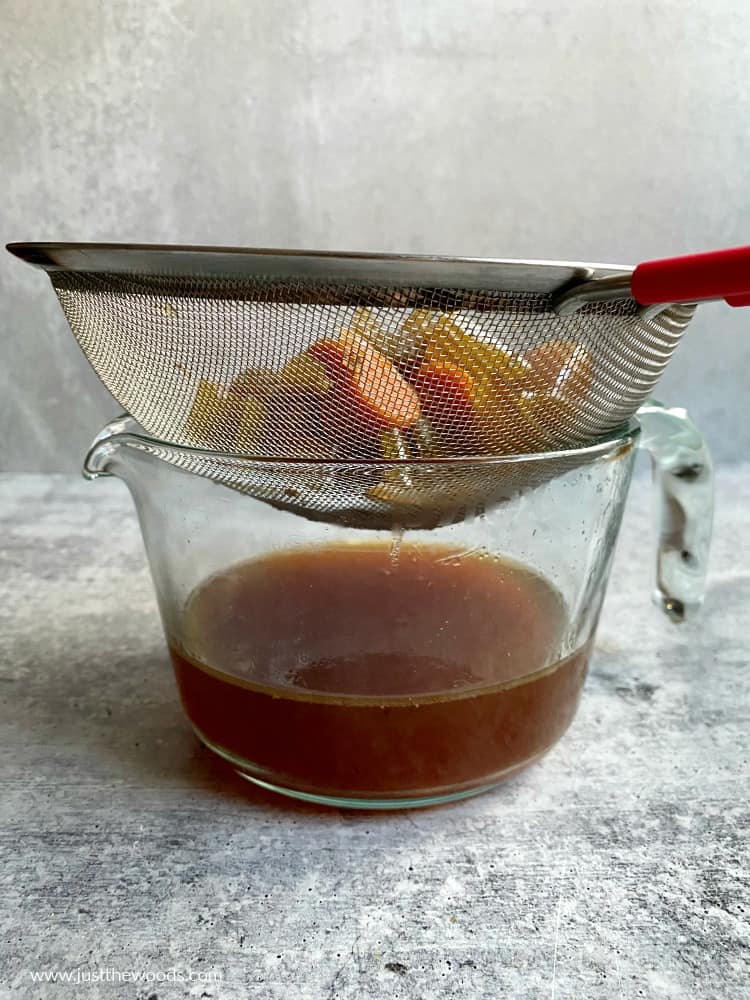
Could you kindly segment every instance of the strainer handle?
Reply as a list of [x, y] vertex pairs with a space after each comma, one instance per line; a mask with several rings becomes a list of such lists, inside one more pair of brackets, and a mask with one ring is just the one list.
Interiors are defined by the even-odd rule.
[[750, 245], [647, 262], [637, 265], [631, 277], [631, 289], [633, 297], [642, 305], [650, 305], [723, 299], [731, 306], [750, 305]]
[[660, 307], [676, 303], [695, 303], [722, 299], [732, 306], [750, 306], [750, 245], [684, 256], [642, 262], [629, 274], [616, 274], [591, 280], [565, 288], [553, 298], [553, 308], [561, 316], [571, 315], [587, 304], [620, 300], [632, 297], [642, 308], [642, 313], [647, 318], [661, 311]]
[[641, 429], [640, 446], [650, 454], [654, 476], [660, 490], [661, 514], [655, 599], [672, 621], [681, 622], [700, 607], [704, 596], [713, 517], [713, 471], [710, 453], [703, 437], [682, 408], [670, 408], [651, 400], [637, 411]]

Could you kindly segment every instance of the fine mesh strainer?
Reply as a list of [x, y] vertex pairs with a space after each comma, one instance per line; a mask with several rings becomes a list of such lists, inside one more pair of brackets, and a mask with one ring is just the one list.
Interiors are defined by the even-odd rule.
[[[13, 254], [47, 270], [74, 335], [102, 382], [148, 434], [171, 444], [172, 459], [187, 468], [307, 516], [370, 526], [429, 526], [459, 510], [483, 508], [517, 490], [546, 480], [577, 459], [564, 451], [591, 444], [629, 419], [651, 392], [700, 300], [724, 298], [732, 305], [750, 304], [750, 247], [639, 265], [636, 269], [585, 264], [317, 252], [122, 245], [10, 244]], [[236, 455], [278, 460], [311, 460], [294, 488], [280, 492], [274, 474], [248, 476]], [[466, 476], [441, 476], [441, 458], [543, 453], [548, 457], [537, 463], [523, 463], [523, 482], [513, 479], [513, 463], [467, 463]]]

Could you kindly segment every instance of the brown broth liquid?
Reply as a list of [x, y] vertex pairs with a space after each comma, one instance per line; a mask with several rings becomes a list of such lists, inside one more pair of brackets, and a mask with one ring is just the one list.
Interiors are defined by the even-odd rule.
[[383, 799], [445, 794], [487, 784], [539, 756], [559, 738], [572, 720], [585, 675], [588, 648], [555, 662], [566, 620], [560, 594], [541, 577], [515, 563], [445, 547], [402, 544], [396, 560], [385, 544], [341, 545], [283, 552], [236, 565], [202, 583], [187, 603], [180, 642], [170, 645], [180, 693], [189, 718], [207, 742], [243, 764], [246, 771], [275, 785], [330, 796]]

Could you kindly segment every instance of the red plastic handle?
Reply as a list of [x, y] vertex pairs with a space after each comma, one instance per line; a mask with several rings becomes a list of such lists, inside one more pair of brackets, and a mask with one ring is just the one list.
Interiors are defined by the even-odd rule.
[[730, 306], [750, 306], [750, 245], [729, 249], [641, 263], [636, 268], [631, 279], [631, 288], [633, 296], [641, 305], [676, 302], [693, 302], [724, 298]]

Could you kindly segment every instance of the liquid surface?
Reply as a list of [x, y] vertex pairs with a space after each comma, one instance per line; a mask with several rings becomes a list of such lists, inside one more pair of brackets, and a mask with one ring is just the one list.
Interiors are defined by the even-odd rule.
[[188, 601], [180, 637], [170, 645], [179, 687], [188, 716], [208, 742], [244, 764], [247, 771], [275, 784], [320, 794], [382, 798], [442, 793], [488, 782], [538, 756], [560, 737], [572, 718], [585, 673], [587, 650], [556, 662], [566, 618], [558, 592], [541, 577], [514, 563], [444, 547], [403, 544], [395, 561], [389, 546], [370, 544], [294, 550], [239, 564], [201, 584]]

